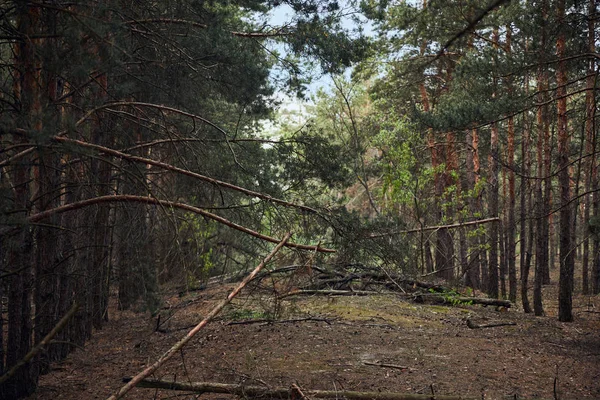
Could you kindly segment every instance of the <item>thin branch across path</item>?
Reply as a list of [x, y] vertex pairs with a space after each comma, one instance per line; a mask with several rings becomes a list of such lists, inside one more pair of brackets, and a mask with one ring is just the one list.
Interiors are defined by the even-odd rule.
[[224, 300], [212, 309], [206, 317], [191, 330], [189, 331], [187, 335], [175, 344], [154, 363], [145, 369], [133, 378], [116, 393], [108, 398], [108, 400], [116, 400], [121, 398], [127, 393], [159, 368], [175, 354], [180, 350], [201, 330], [215, 317], [221, 312], [224, 307], [230, 303], [232, 299], [236, 297], [247, 284], [256, 277], [256, 276], [263, 268], [287, 242], [291, 236], [291, 232], [288, 232], [272, 251], [267, 256]]
[[[195, 213], [216, 221], [236, 230], [246, 233], [259, 239], [274, 243], [279, 243], [278, 239], [257, 232], [228, 220], [220, 216], [187, 204], [135, 195], [108, 195], [80, 201], [53, 208], [27, 217], [27, 222], [38, 222], [52, 215], [70, 211], [100, 203], [115, 202], [143, 203], [148, 204], [159, 205], [170, 208], [176, 208], [181, 209]], [[285, 241], [285, 246], [305, 250], [309, 250], [328, 253], [332, 253], [336, 252], [335, 250], [316, 246], [298, 244]]]
[[[301, 394], [299, 393], [299, 389], [296, 384], [289, 388], [270, 388], [263, 386], [250, 386], [238, 384], [232, 384], [205, 382], [178, 382], [155, 380], [144, 380], [139, 383], [140, 387], [192, 392], [201, 394], [204, 393], [214, 393], [231, 394], [248, 399], [252, 398], [275, 399], [310, 399], [314, 398], [331, 399], [372, 400], [478, 400], [472, 397], [416, 394], [389, 392], [370, 392], [323, 390], [318, 390], [302, 389]], [[124, 379], [126, 382], [129, 378]]]
[[35, 357], [46, 345], [50, 343], [54, 336], [60, 332], [67, 324], [79, 308], [78, 303], [74, 303], [70, 309], [44, 338], [21, 360], [14, 365], [10, 370], [0, 377], [0, 384], [2, 384], [10, 378], [21, 368]]
[[434, 230], [448, 229], [457, 228], [465, 226], [475, 225], [493, 222], [500, 221], [500, 218], [496, 217], [484, 219], [461, 223], [446, 225], [432, 226], [414, 229], [389, 232], [385, 233], [375, 234], [370, 235], [369, 238], [377, 238], [394, 235], [400, 234], [415, 233]]

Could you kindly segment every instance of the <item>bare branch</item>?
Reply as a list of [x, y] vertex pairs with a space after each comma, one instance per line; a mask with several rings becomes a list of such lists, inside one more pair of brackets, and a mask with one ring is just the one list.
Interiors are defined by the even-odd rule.
[[268, 195], [247, 189], [222, 181], [212, 178], [184, 169], [165, 163], [146, 158], [128, 154], [102, 146], [74, 139], [66, 138], [56, 136], [53, 141], [65, 143], [75, 144], [82, 147], [91, 148], [105, 154], [115, 156], [125, 160], [134, 161], [156, 166], [164, 169], [202, 180], [209, 183], [237, 191], [249, 196], [260, 198], [273, 203], [296, 208], [313, 213], [318, 213], [318, 211], [310, 207], [289, 202], [272, 197]]
[[108, 398], [108, 400], [116, 400], [122, 398], [128, 392], [143, 380], [159, 368], [175, 354], [180, 350], [222, 310], [226, 305], [230, 303], [233, 298], [237, 296], [240, 292], [260, 271], [283, 246], [284, 246], [291, 236], [291, 232], [288, 232], [284, 237], [265, 259], [229, 294], [227, 298], [210, 311], [211, 312], [182, 339], [174, 345], [153, 364], [145, 369], [133, 378], [116, 393]]
[[493, 222], [501, 220], [497, 217], [492, 217], [494, 218], [490, 218], [473, 221], [467, 222], [448, 225], [432, 226], [414, 229], [408, 230], [396, 231], [385, 233], [377, 234], [373, 234], [368, 237], [370, 238], [378, 238], [383, 237], [400, 234], [410, 233], [414, 233], [426, 231], [445, 229], [449, 229], [461, 227], [466, 226], [475, 225]]
[[[265, 235], [230, 221], [222, 217], [199, 208], [187, 204], [135, 195], [109, 195], [107, 196], [102, 196], [71, 203], [40, 212], [29, 216], [26, 220], [28, 222], [36, 222], [54, 215], [101, 203], [110, 203], [123, 202], [128, 203], [133, 202], [164, 206], [165, 207], [181, 209], [195, 213], [216, 221], [239, 231], [246, 233], [259, 239], [274, 243], [279, 243], [278, 239]], [[334, 253], [336, 250], [314, 246], [292, 243], [286, 243], [286, 246], [306, 250], [310, 250], [328, 253]]]
[[5, 382], [16, 373], [18, 369], [22, 367], [26, 364], [41, 351], [43, 347], [49, 343], [55, 335], [59, 333], [65, 326], [70, 319], [75, 313], [78, 309], [79, 305], [75, 302], [69, 311], [68, 311], [54, 327], [25, 357], [16, 364], [6, 373], [0, 377], [0, 384]]

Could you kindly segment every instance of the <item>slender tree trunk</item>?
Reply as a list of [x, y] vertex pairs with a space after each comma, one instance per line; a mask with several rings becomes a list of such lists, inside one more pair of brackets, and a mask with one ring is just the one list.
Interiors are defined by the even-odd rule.
[[[586, 84], [587, 89], [586, 94], [586, 110], [585, 131], [586, 135], [585, 142], [586, 155], [588, 159], [585, 177], [585, 188], [583, 220], [585, 228], [590, 220], [591, 215], [590, 211], [592, 207], [592, 196], [597, 197], [597, 194], [591, 195], [594, 172], [597, 167], [595, 163], [594, 145], [595, 141], [595, 110], [596, 106], [595, 97], [595, 59], [591, 56], [588, 61]], [[590, 294], [589, 272], [590, 258], [590, 238], [588, 234], [587, 229], [583, 229], [584, 238], [583, 243], [582, 266], [582, 290], [583, 294]], [[596, 0], [590, 0], [588, 4], [588, 52], [593, 55], [596, 51], [595, 40], [595, 28]], [[593, 253], [592, 256], [591, 265], [593, 265]]]
[[506, 274], [507, 274], [506, 245], [506, 239], [505, 222], [502, 218], [499, 222], [499, 241], [498, 245], [499, 253], [499, 270], [500, 292], [500, 297], [504, 299], [507, 297]]
[[[479, 243], [477, 237], [467, 237], [467, 248], [471, 249], [466, 261], [467, 269], [465, 282], [467, 286], [478, 289], [480, 288], [480, 270]], [[466, 157], [466, 175], [467, 189], [474, 192], [476, 183], [475, 162], [475, 147], [473, 144], [477, 131], [475, 129], [466, 131], [466, 142], [467, 146]], [[469, 196], [468, 203], [472, 213], [477, 213], [477, 201], [475, 195]], [[468, 227], [467, 232], [472, 231]]]
[[[537, 129], [538, 134], [537, 143], [537, 170], [538, 178], [536, 182], [536, 207], [537, 211], [536, 242], [536, 256], [533, 299], [534, 303], [534, 311], [535, 315], [544, 315], [542, 299], [542, 287], [544, 280], [544, 272], [548, 267], [548, 219], [543, 187], [549, 188], [550, 178], [546, 173], [545, 152], [546, 148], [545, 144], [545, 140], [548, 135], [547, 110], [547, 106], [543, 105], [538, 108], [536, 115]], [[547, 0], [543, 0], [541, 6], [542, 20], [539, 57], [539, 64], [537, 76], [537, 82], [538, 100], [540, 104], [544, 103], [546, 98], [547, 82], [548, 81], [545, 60], [547, 15]]]
[[[21, 210], [19, 216], [23, 218], [19, 233], [6, 241], [7, 249], [6, 259], [7, 263], [5, 270], [14, 271], [13, 275], [9, 277], [8, 300], [8, 320], [6, 350], [6, 370], [15, 365], [31, 350], [33, 335], [32, 317], [33, 259], [33, 233], [31, 227], [23, 222], [29, 212], [31, 168], [31, 159], [27, 156], [10, 171], [13, 185], [13, 210]], [[19, 111], [16, 116], [16, 125], [30, 132], [40, 128], [41, 119], [38, 63], [36, 57], [36, 44], [29, 38], [35, 35], [40, 16], [40, 9], [24, 2], [16, 5], [17, 30], [22, 34], [24, 39], [16, 44], [14, 49], [16, 69], [14, 87], [14, 95], [19, 107]], [[15, 399], [29, 395], [36, 389], [38, 378], [38, 364], [34, 360], [18, 370], [14, 375], [0, 386], [0, 399]], [[14, 135], [13, 143], [29, 143], [30, 139], [28, 135]]]
[[[523, 127], [521, 142], [521, 156], [520, 195], [520, 269], [521, 291], [521, 297], [524, 313], [532, 313], [528, 295], [528, 288], [531, 260], [531, 248], [533, 240], [533, 224], [528, 222], [528, 210], [531, 210], [531, 187], [527, 178], [531, 172], [530, 139], [529, 123], [526, 112], [523, 116]], [[529, 75], [525, 75], [525, 87], [528, 93], [529, 81]], [[528, 42], [526, 42], [526, 51], [528, 48]]]
[[[111, 265], [109, 256], [109, 249], [111, 234], [108, 224], [110, 212], [110, 205], [106, 204], [97, 206], [94, 218], [94, 243], [92, 257], [88, 274], [92, 279], [91, 293], [92, 297], [92, 321], [94, 328], [98, 329], [102, 327], [103, 321], [108, 320], [108, 298], [109, 278]], [[94, 157], [91, 161], [91, 176], [95, 178], [96, 190], [95, 195], [99, 197], [109, 195], [111, 191], [111, 168], [109, 162]], [[111, 120], [109, 116], [104, 114], [97, 114], [95, 122], [95, 128], [92, 136], [92, 142], [102, 146], [111, 147], [109, 139], [111, 135], [107, 134], [111, 129]], [[106, 101], [108, 90], [108, 77], [104, 74], [97, 78], [96, 98], [99, 103]]]
[[[491, 129], [490, 152], [488, 159], [488, 167], [489, 171], [488, 180], [489, 190], [488, 197], [489, 217], [497, 217], [499, 214], [498, 199], [498, 165], [497, 161], [499, 153], [498, 146], [498, 129], [495, 123]], [[499, 233], [499, 222], [494, 222], [489, 224], [489, 238], [490, 244], [488, 270], [487, 291], [489, 296], [493, 298], [497, 298], [499, 293], [498, 283], [498, 255]]]
[[[499, 186], [498, 182], [499, 168], [498, 162], [500, 153], [499, 148], [499, 133], [497, 123], [492, 123], [490, 131], [490, 148], [488, 158], [488, 208], [490, 217], [499, 217]], [[489, 296], [493, 298], [498, 298], [499, 292], [499, 277], [498, 252], [500, 233], [499, 222], [489, 223], [489, 256], [487, 290]], [[492, 41], [495, 49], [498, 49], [498, 44], [499, 38], [498, 29], [494, 28]], [[493, 81], [494, 92], [492, 94], [492, 98], [496, 98], [497, 82], [495, 77]]]
[[565, 0], [557, 0], [557, 18], [559, 26], [559, 35], [557, 41], [557, 56], [559, 60], [557, 74], [557, 95], [558, 101], [557, 106], [558, 130], [558, 161], [561, 205], [560, 218], [560, 270], [559, 293], [559, 321], [568, 322], [573, 320], [572, 305], [572, 298], [574, 274], [575, 250], [572, 241], [573, 216], [572, 207], [570, 203], [571, 197], [569, 166], [569, 148], [570, 136], [568, 130], [566, 89], [567, 77], [565, 55], [566, 44], [565, 31]]
[[[508, 189], [509, 195], [508, 197], [506, 235], [507, 236], [506, 249], [507, 264], [509, 279], [509, 300], [516, 303], [517, 289], [516, 258], [516, 245], [515, 241], [516, 231], [516, 226], [515, 207], [516, 203], [515, 182], [515, 136], [514, 119], [511, 115], [507, 122], [508, 126], [507, 151], [508, 177]], [[506, 41], [507, 54], [511, 54], [511, 46], [512, 30], [510, 25], [507, 26]], [[509, 79], [508, 84], [509, 93], [512, 92], [512, 84]]]

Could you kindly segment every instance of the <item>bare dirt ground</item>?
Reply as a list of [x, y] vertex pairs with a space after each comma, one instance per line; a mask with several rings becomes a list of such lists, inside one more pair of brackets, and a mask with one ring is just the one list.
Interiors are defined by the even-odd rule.
[[[458, 395], [489, 399], [600, 399], [600, 313], [600, 298], [578, 296], [575, 300], [576, 322], [563, 324], [556, 320], [556, 304], [546, 303], [546, 317], [523, 314], [518, 308], [505, 312], [479, 306], [440, 306], [419, 304], [391, 295], [360, 297], [291, 297], [276, 303], [256, 293], [238, 299], [215, 321], [198, 334], [184, 350], [156, 373], [154, 378], [187, 382], [204, 381], [289, 387], [294, 384], [306, 389], [385, 391], [420, 394]], [[83, 349], [79, 349], [41, 378], [38, 392], [30, 399], [105, 399], [119, 388], [123, 377], [134, 375], [174, 344], [218, 302], [225, 297], [232, 285], [220, 285], [180, 297], [174, 294], [167, 299], [163, 317], [162, 332], [155, 331], [156, 321], [143, 314], [113, 311], [110, 322]], [[201, 395], [163, 390], [135, 388], [126, 398], [133, 399], [195, 399]], [[467, 318], [475, 323], [512, 322], [517, 325], [472, 330], [466, 325]], [[264, 317], [264, 311], [277, 312], [281, 321], [276, 323], [240, 323]], [[555, 298], [556, 284], [545, 288], [547, 299]], [[310, 316], [315, 319], [294, 322], [288, 320]], [[211, 398], [228, 398], [224, 394]]]

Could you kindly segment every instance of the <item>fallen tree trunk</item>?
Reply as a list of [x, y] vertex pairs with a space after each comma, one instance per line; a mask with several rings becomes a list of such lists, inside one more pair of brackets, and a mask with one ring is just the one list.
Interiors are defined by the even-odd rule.
[[[298, 388], [270, 388], [262, 386], [249, 386], [237, 384], [230, 384], [206, 382], [177, 382], [145, 379], [138, 383], [138, 387], [194, 392], [199, 394], [208, 393], [216, 393], [236, 395], [245, 398], [256, 398], [254, 397], [279, 399], [302, 398], [305, 396], [309, 398], [345, 399], [368, 400], [463, 400], [476, 400], [476, 398], [470, 397], [455, 396], [431, 395], [412, 394], [389, 392], [370, 392], [315, 390], [303, 390], [300, 394]], [[124, 383], [128, 382], [131, 378], [123, 378]]]
[[510, 308], [513, 304], [508, 300], [471, 297], [453, 296], [434, 293], [411, 293], [401, 294], [394, 292], [360, 291], [344, 290], [302, 290], [294, 290], [279, 296], [278, 299], [298, 295], [313, 295], [336, 296], [357, 296], [380, 295], [387, 295], [398, 296], [406, 298], [412, 298], [417, 302], [423, 302], [427, 301], [438, 304], [464, 305], [477, 304], [487, 306], [492, 306]]
[[461, 304], [465, 305], [473, 304], [477, 304], [485, 306], [492, 306], [510, 308], [513, 304], [508, 300], [486, 298], [471, 297], [451, 296], [445, 296], [440, 294], [430, 293], [426, 293], [422, 294], [408, 294], [404, 296], [414, 297], [416, 301], [424, 302], [426, 300], [439, 304]]
[[401, 284], [407, 287], [420, 288], [430, 290], [437, 292], [447, 292], [451, 290], [450, 288], [438, 285], [432, 283], [419, 281], [411, 279], [404, 278], [398, 275], [369, 272], [364, 273], [358, 273], [346, 275], [344, 276], [339, 274], [334, 276], [330, 274], [327, 275], [323, 274], [325, 278], [311, 286], [310, 289], [321, 289], [327, 287], [346, 285], [355, 280], [360, 280], [364, 283], [375, 283], [384, 285], [390, 289], [397, 290], [397, 284]]
[[227, 297], [213, 308], [204, 319], [197, 324], [188, 334], [174, 345], [155, 362], [146, 368], [134, 377], [129, 380], [120, 390], [106, 400], [117, 400], [121, 398], [134, 387], [159, 368], [175, 354], [179, 351], [201, 330], [220, 313], [222, 309], [232, 301], [248, 283], [252, 280], [287, 242], [291, 236], [291, 232], [288, 232], [275, 248], [267, 256]]
[[389, 295], [393, 295], [396, 293], [388, 292], [384, 292], [382, 293], [374, 291], [364, 291], [342, 290], [305, 290], [300, 289], [294, 290], [283, 294], [277, 297], [280, 299], [296, 295], [315, 295], [338, 296], [357, 296], [380, 295], [384, 294]]

